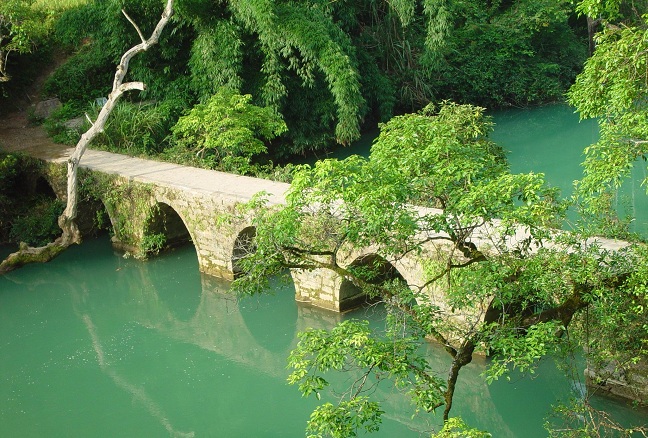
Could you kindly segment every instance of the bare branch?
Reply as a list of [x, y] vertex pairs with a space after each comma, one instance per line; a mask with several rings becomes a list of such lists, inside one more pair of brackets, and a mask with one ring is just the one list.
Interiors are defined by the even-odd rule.
[[132, 19], [124, 9], [121, 10], [121, 11], [128, 21], [132, 24], [139, 36], [142, 43], [146, 43], [146, 40], [138, 25]]
[[59, 219], [59, 224], [64, 231], [64, 237], [71, 242], [80, 242], [80, 235], [75, 223], [77, 204], [77, 169], [82, 156], [90, 143], [98, 133], [102, 132], [108, 117], [122, 95], [126, 92], [132, 90], [144, 90], [146, 85], [142, 82], [134, 82], [122, 83], [128, 71], [128, 66], [132, 57], [141, 52], [145, 51], [151, 46], [158, 42], [160, 35], [173, 13], [173, 0], [167, 0], [166, 6], [156, 26], [149, 39], [145, 41], [139, 28], [128, 15], [124, 12], [127, 19], [133, 24], [141, 38], [142, 42], [125, 52], [120, 63], [117, 67], [113, 83], [113, 89], [94, 123], [91, 122], [91, 127], [82, 136], [77, 144], [74, 152], [68, 161], [68, 192], [66, 209]]

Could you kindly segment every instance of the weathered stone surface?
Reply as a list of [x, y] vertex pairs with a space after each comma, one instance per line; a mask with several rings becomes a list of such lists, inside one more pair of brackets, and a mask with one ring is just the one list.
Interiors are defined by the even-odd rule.
[[590, 386], [616, 396], [639, 402], [645, 405], [648, 405], [648, 361], [642, 361], [642, 362], [620, 369], [612, 363], [608, 365], [605, 369], [595, 370], [589, 368], [585, 369], [586, 383]]
[[53, 112], [62, 106], [60, 100], [56, 98], [52, 98], [54, 99], [49, 99], [44, 101], [38, 102], [35, 106], [34, 110], [34, 114], [37, 118], [42, 119], [49, 117]]
[[84, 117], [79, 117], [71, 119], [63, 123], [63, 127], [64, 126], [69, 129], [78, 130], [82, 128], [86, 120]]

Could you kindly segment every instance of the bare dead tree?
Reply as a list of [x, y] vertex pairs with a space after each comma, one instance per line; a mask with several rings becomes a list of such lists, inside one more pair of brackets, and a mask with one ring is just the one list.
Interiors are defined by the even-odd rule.
[[72, 244], [80, 243], [82, 239], [76, 220], [77, 215], [78, 193], [77, 173], [81, 158], [92, 141], [103, 129], [110, 114], [123, 94], [128, 91], [133, 90], [143, 91], [146, 87], [143, 82], [123, 82], [128, 72], [129, 64], [132, 58], [136, 55], [147, 50], [158, 42], [160, 35], [173, 14], [173, 6], [174, 0], [167, 0], [164, 10], [150, 37], [146, 39], [139, 27], [123, 9], [122, 12], [128, 21], [132, 24], [140, 38], [141, 42], [128, 50], [123, 54], [114, 77], [112, 90], [95, 121], [91, 121], [91, 126], [81, 137], [67, 163], [67, 203], [64, 211], [57, 221], [62, 230], [62, 235], [53, 242], [43, 247], [35, 248], [21, 247], [19, 251], [12, 254], [0, 264], [0, 274], [4, 273], [28, 263], [49, 261]]

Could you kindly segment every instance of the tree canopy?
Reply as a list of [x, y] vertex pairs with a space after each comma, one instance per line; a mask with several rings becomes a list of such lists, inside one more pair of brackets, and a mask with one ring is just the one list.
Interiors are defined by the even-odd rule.
[[[258, 211], [255, 251], [240, 262], [245, 274], [234, 282], [234, 288], [243, 293], [260, 293], [268, 276], [281, 274], [284, 268], [329, 271], [351, 282], [371, 298], [383, 301], [389, 316], [384, 333], [373, 332], [361, 321], [343, 323], [331, 331], [306, 331], [288, 361], [293, 371], [289, 379], [306, 395], [321, 393], [328, 385], [325, 372], [358, 368], [361, 376], [347, 392], [337, 405], [326, 403], [314, 410], [307, 429], [315, 436], [344, 436], [361, 429], [372, 431], [379, 427], [382, 410], [363, 383], [368, 375], [378, 380], [388, 379], [412, 396], [414, 413], [443, 409], [443, 419], [449, 421], [454, 392], [461, 368], [470, 362], [476, 350], [490, 354], [493, 362], [485, 378], [497, 379], [513, 368], [531, 372], [539, 359], [573, 347], [571, 328], [587, 308], [613, 319], [622, 316], [635, 327], [631, 349], [633, 358], [644, 356], [648, 334], [642, 322], [648, 276], [640, 279], [647, 262], [642, 247], [611, 251], [594, 242], [582, 241], [582, 236], [555, 231], [566, 207], [539, 174], [511, 174], [501, 149], [487, 138], [492, 124], [479, 107], [446, 103], [412, 114], [396, 117], [384, 124], [367, 160], [356, 155], [344, 160], [326, 160], [298, 172], [292, 184], [286, 207]], [[451, 356], [452, 362], [445, 381], [434, 372], [418, 347], [432, 336]], [[407, 283], [392, 271], [410, 256], [425, 268], [425, 278], [418, 284]], [[376, 255], [364, 263], [348, 259], [355, 247]], [[629, 302], [635, 303], [629, 307], [610, 307], [610, 302]]]
[[[631, 26], [618, 26], [608, 23], [596, 39], [596, 50], [568, 94], [570, 103], [576, 107], [582, 118], [595, 118], [599, 120], [600, 140], [585, 150], [584, 177], [579, 186], [581, 195], [590, 201], [586, 207], [598, 216], [609, 217], [608, 213], [615, 210], [610, 206], [610, 201], [634, 166], [646, 167], [648, 136], [648, 108], [646, 104], [648, 89], [645, 79], [648, 69], [645, 54], [647, 49], [648, 23], [645, 17]], [[609, 231], [621, 235], [627, 234], [627, 229], [622, 222], [620, 228], [614, 214], [611, 220], [604, 220]], [[648, 178], [641, 183], [646, 186]]]
[[34, 0], [5, 0], [0, 5], [0, 82], [8, 82], [11, 78], [10, 70], [8, 66], [10, 58], [14, 53], [21, 54], [32, 52], [38, 43], [42, 41], [50, 29], [52, 22], [51, 16], [44, 10], [33, 7]]

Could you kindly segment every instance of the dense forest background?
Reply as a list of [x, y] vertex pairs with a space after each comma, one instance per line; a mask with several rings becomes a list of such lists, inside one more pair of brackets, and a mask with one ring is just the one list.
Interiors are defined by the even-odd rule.
[[[588, 30], [586, 17], [576, 15], [572, 2], [551, 0], [453, 1], [322, 1], [299, 2], [275, 0], [239, 1], [179, 0], [170, 28], [156, 47], [131, 63], [129, 77], [146, 82], [148, 89], [122, 104], [102, 143], [134, 153], [161, 153], [187, 159], [198, 156], [206, 167], [222, 167], [222, 155], [254, 155], [245, 141], [235, 151], [218, 151], [216, 146], [197, 149], [183, 140], [195, 133], [173, 129], [179, 119], [197, 105], [204, 105], [193, 117], [205, 117], [204, 110], [228, 111], [233, 94], [250, 95], [249, 104], [268, 108], [285, 122], [285, 129], [275, 129], [262, 136], [264, 120], [252, 123], [254, 135], [265, 140], [266, 158], [285, 162], [290, 156], [331, 149], [336, 143], [349, 144], [366, 131], [398, 114], [419, 110], [430, 102], [446, 100], [480, 105], [490, 108], [533, 105], [562, 99], [587, 58]], [[120, 10], [125, 9], [146, 35], [160, 16], [160, 0], [95, 0], [49, 12], [48, 27], [31, 42], [40, 46], [41, 69], [54, 57], [67, 59], [44, 84], [43, 97], [58, 97], [66, 106], [59, 119], [82, 115], [97, 98], [108, 94], [114, 69], [124, 51], [140, 38]], [[9, 53], [16, 83], [35, 65], [24, 55]], [[70, 130], [55, 124], [49, 127], [59, 140], [76, 141]], [[229, 166], [228, 171], [250, 172], [249, 166]], [[3, 84], [5, 97], [19, 86]]]

